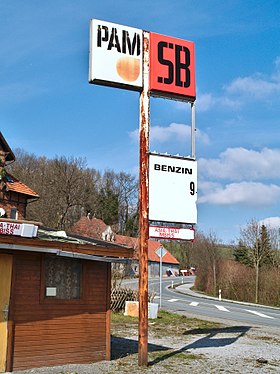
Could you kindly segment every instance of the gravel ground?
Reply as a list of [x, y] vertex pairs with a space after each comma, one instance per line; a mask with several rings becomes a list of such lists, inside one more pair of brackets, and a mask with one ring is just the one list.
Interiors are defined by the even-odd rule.
[[69, 374], [134, 373], [168, 373], [172, 372], [181, 374], [186, 372], [203, 374], [208, 373], [280, 373], [280, 329], [273, 329], [238, 325], [222, 324], [215, 328], [210, 329], [197, 329], [189, 330], [175, 336], [158, 337], [149, 333], [149, 367], [138, 367], [138, 360], [137, 329], [131, 327], [123, 331], [113, 331], [112, 342], [112, 360], [85, 365], [68, 365], [14, 372], [14, 374]]

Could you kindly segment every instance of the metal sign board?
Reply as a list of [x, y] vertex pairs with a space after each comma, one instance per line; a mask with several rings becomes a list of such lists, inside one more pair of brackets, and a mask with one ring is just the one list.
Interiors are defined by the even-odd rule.
[[37, 235], [38, 226], [36, 226], [32, 224], [24, 224], [9, 222], [4, 221], [0, 221], [0, 235], [10, 235], [15, 236], [30, 237], [36, 237]]
[[161, 245], [155, 252], [161, 259], [167, 252]]
[[197, 209], [196, 205], [197, 199], [197, 162], [191, 159], [154, 154], [150, 154], [149, 159], [149, 220], [154, 221], [158, 221], [184, 223], [197, 224]]
[[196, 97], [195, 78], [195, 68], [194, 43], [192, 42], [154, 33], [150, 33], [150, 91], [156, 95], [162, 95], [170, 98], [177, 97], [185, 98], [189, 101], [194, 101]]
[[194, 240], [195, 230], [191, 228], [180, 228], [161, 226], [149, 226], [149, 237], [152, 238], [164, 239], [179, 240]]
[[143, 51], [142, 30], [99, 20], [93, 19], [90, 24], [90, 50], [89, 73], [89, 82], [103, 85], [112, 86], [134, 90], [141, 90], [142, 86], [142, 69]]

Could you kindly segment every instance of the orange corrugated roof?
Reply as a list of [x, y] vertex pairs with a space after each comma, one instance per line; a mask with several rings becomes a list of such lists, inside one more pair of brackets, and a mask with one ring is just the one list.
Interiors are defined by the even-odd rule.
[[6, 181], [5, 183], [9, 190], [15, 192], [19, 193], [32, 197], [36, 198], [37, 196], [39, 199], [39, 195], [26, 185], [22, 182], [18, 180], [18, 179], [9, 174], [7, 174], [11, 179], [14, 182], [10, 182]]

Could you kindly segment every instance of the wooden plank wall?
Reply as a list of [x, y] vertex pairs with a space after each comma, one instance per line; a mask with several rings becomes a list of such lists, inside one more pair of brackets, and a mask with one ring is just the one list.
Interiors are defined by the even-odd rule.
[[110, 350], [108, 334], [111, 329], [106, 325], [111, 322], [108, 317], [110, 307], [108, 301], [109, 284], [108, 279], [110, 275], [110, 264], [90, 261], [83, 261], [83, 281], [82, 298], [79, 302], [63, 301], [47, 303], [42, 299], [41, 290], [41, 258], [42, 254], [16, 254], [15, 259], [15, 277], [13, 291], [12, 318], [14, 322], [14, 334], [12, 359], [13, 363], [12, 370], [21, 370], [34, 367], [51, 366], [69, 363], [89, 363], [110, 358]]

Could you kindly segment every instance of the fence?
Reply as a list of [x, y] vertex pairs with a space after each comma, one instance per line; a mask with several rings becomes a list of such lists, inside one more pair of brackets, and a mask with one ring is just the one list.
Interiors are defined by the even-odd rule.
[[[111, 300], [110, 309], [113, 311], [117, 312], [124, 311], [125, 309], [125, 302], [128, 301], [138, 301], [138, 290], [134, 290], [125, 288], [113, 288], [111, 292]], [[148, 300], [149, 302], [153, 302], [155, 294], [153, 293], [149, 293], [148, 296]]]

